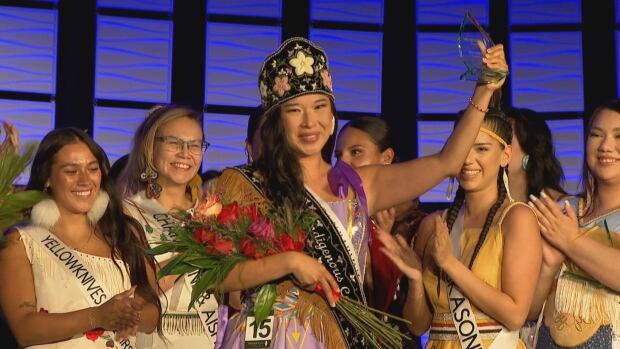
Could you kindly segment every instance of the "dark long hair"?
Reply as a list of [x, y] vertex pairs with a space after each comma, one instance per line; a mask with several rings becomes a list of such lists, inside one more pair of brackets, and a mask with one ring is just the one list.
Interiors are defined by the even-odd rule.
[[[583, 161], [581, 185], [583, 190], [582, 194], [586, 201], [586, 214], [590, 213], [592, 209], [592, 202], [594, 198], [598, 193], [598, 184], [595, 178], [587, 164], [587, 153]], [[598, 116], [605, 109], [620, 113], [620, 99], [613, 99], [606, 102], [597, 107], [592, 114], [588, 122], [585, 132], [586, 138], [589, 137], [590, 132], [594, 121]]]
[[[302, 208], [304, 204], [304, 188], [301, 165], [291, 146], [288, 142], [281, 118], [281, 106], [277, 106], [265, 114], [265, 120], [260, 130], [263, 144], [261, 157], [256, 162], [257, 169], [261, 172], [265, 179], [263, 184], [266, 195], [275, 205], [289, 204], [293, 208]], [[335, 131], [328, 139], [321, 151], [322, 159], [330, 164], [336, 138]], [[337, 129], [337, 119], [335, 107], [332, 100], [330, 99], [331, 108], [335, 124], [333, 129]]]
[[345, 124], [338, 134], [338, 138], [345, 129], [350, 127], [362, 131], [368, 135], [374, 144], [378, 146], [380, 152], [382, 152], [389, 148], [393, 147], [393, 140], [390, 127], [384, 120], [377, 117], [367, 116], [363, 116], [354, 119]]
[[561, 165], [555, 154], [551, 132], [546, 122], [532, 110], [519, 108], [508, 108], [506, 112], [507, 117], [514, 122], [514, 131], [516, 138], [525, 154], [530, 155], [526, 169], [527, 189], [527, 195], [537, 195], [545, 188], [550, 188], [562, 194], [567, 195], [562, 186], [564, 179], [564, 173]]
[[[504, 171], [507, 175], [508, 167], [500, 167], [497, 179], [497, 183], [498, 195], [497, 199], [489, 211], [477, 242], [471, 259], [468, 266], [470, 270], [474, 262], [480, 249], [484, 243], [489, 230], [494, 220], [495, 216], [507, 197], [507, 192], [503, 180]], [[490, 111], [485, 116], [483, 126], [492, 131], [508, 144], [511, 144], [512, 136], [512, 127], [500, 111]], [[458, 213], [464, 202], [465, 198], [465, 191], [459, 186], [454, 201], [448, 209], [446, 222], [449, 230], [451, 230], [456, 220]]]
[[247, 129], [246, 132], [246, 143], [252, 144], [254, 140], [255, 133], [258, 129], [261, 123], [261, 119], [264, 118], [264, 111], [261, 104], [257, 106], [257, 107], [253, 109], [249, 116]]
[[[118, 258], [128, 265], [131, 284], [137, 286], [136, 290], [142, 298], [156, 306], [161, 316], [161, 306], [158, 296], [151, 287], [147, 275], [147, 263], [155, 271], [155, 266], [151, 259], [146, 256], [142, 241], [137, 238], [132, 229], [141, 229], [140, 227], [132, 226], [131, 219], [123, 213], [121, 201], [115, 191], [113, 182], [109, 175], [109, 161], [103, 149], [86, 133], [76, 128], [60, 128], [49, 132], [42, 140], [37, 150], [32, 164], [31, 173], [27, 188], [43, 191], [50, 176], [55, 154], [59, 152], [64, 146], [81, 142], [86, 145], [97, 160], [101, 173], [101, 179], [100, 190], [106, 191], [110, 199], [106, 211], [97, 224], [106, 242], [112, 251], [113, 257]], [[161, 335], [161, 320], [158, 320], [157, 329]], [[122, 268], [113, 260], [120, 273]]]
[[[377, 117], [367, 116], [362, 116], [354, 119], [346, 123], [340, 130], [338, 134], [339, 139], [346, 128], [353, 128], [358, 130], [364, 132], [377, 147], [381, 153], [390, 148], [394, 149], [393, 139], [391, 129], [385, 120]], [[413, 236], [417, 231], [420, 223], [427, 214], [420, 206], [419, 198], [414, 199], [411, 207], [407, 210], [407, 214], [395, 220], [391, 233], [402, 235], [407, 241], [411, 241]], [[395, 154], [392, 163], [397, 163], [399, 160]]]

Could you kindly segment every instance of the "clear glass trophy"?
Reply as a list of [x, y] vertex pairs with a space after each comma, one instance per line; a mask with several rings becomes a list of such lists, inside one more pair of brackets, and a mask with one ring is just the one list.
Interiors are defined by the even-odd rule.
[[492, 70], [484, 66], [482, 62], [482, 51], [495, 45], [490, 36], [476, 19], [470, 11], [467, 11], [461, 24], [457, 40], [459, 54], [467, 69], [460, 77], [461, 80], [465, 80], [476, 81], [482, 83], [491, 83], [499, 81], [508, 75], [508, 71]]

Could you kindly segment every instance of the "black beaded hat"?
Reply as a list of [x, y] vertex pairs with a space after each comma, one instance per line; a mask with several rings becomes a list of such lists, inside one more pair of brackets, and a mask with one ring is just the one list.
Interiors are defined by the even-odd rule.
[[328, 69], [328, 62], [324, 50], [307, 39], [299, 37], [295, 37], [284, 41], [277, 50], [266, 58], [262, 66], [259, 77], [259, 87], [263, 109], [267, 113], [273, 108], [291, 99], [305, 94], [320, 93], [327, 95], [333, 100], [332, 79]]

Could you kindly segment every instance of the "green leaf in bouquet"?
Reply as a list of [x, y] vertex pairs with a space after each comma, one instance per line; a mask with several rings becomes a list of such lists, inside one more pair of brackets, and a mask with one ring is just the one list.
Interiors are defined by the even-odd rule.
[[272, 311], [273, 307], [276, 297], [276, 288], [275, 284], [264, 284], [260, 289], [256, 298], [254, 306], [254, 315], [256, 319], [256, 323], [259, 324], [267, 318]]
[[177, 264], [176, 264], [168, 270], [166, 271], [167, 275], [180, 275], [192, 272], [198, 269], [194, 266], [184, 261]]
[[[25, 153], [21, 156], [17, 150], [10, 148], [0, 153], [0, 232], [7, 228], [19, 222], [23, 219], [22, 210], [28, 209], [47, 196], [45, 193], [37, 191], [13, 192], [13, 183], [28, 165], [37, 146], [32, 144], [27, 146]], [[0, 236], [0, 243], [4, 237]]]
[[198, 281], [194, 284], [188, 310], [189, 310], [200, 296], [202, 294], [206, 291], [216, 291], [220, 293], [215, 296], [220, 296], [221, 292], [220, 286], [223, 281], [236, 264], [246, 259], [240, 256], [231, 255], [219, 259], [213, 264], [211, 269], [202, 269], [199, 273]]
[[194, 304], [203, 293], [213, 284], [215, 277], [215, 271], [208, 271], [199, 273], [199, 277], [197, 281], [193, 286], [192, 291], [190, 302], [188, 307], [188, 311], [194, 307]]
[[197, 268], [206, 270], [210, 270], [218, 266], [219, 265], [218, 261], [220, 258], [216, 256], [200, 256], [192, 258], [187, 258], [184, 262]]
[[25, 170], [29, 163], [36, 148], [36, 145], [32, 144], [27, 145], [26, 150], [23, 155], [20, 155], [17, 150], [11, 148], [0, 154], [0, 193], [3, 194], [10, 192], [12, 189], [12, 185], [16, 178]]
[[47, 194], [43, 192], [35, 190], [30, 190], [26, 191], [13, 193], [9, 195], [3, 200], [2, 205], [2, 211], [5, 212], [9, 211], [14, 212], [18, 212], [26, 208], [30, 208], [43, 199], [47, 197]]
[[[21, 221], [22, 220], [22, 216], [20, 213], [16, 212], [6, 213], [8, 212], [2, 212], [0, 215], [0, 232], [4, 231], [7, 228]], [[0, 236], [0, 241], [2, 241], [3, 237], [4, 236]]]
[[176, 244], [172, 243], [164, 243], [152, 248], [148, 249], [147, 248], [146, 253], [151, 256], [155, 256], [171, 252], [176, 250], [178, 246]]
[[184, 254], [180, 254], [172, 259], [172, 260], [159, 270], [158, 275], [158, 279], [159, 279], [165, 276], [172, 275], [178, 275], [176, 274], [171, 273], [178, 264], [182, 263], [185, 256]]

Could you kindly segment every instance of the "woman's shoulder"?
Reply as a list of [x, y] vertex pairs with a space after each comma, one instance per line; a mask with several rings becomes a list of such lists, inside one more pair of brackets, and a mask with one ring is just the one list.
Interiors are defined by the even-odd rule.
[[[497, 222], [497, 224], [504, 233], [514, 230], [511, 227], [519, 227], [521, 228], [529, 225], [535, 233], [538, 233], [538, 226], [536, 214], [532, 208], [526, 203], [514, 201], [507, 204], [504, 207]], [[526, 229], [517, 229], [520, 231], [524, 231]]]
[[536, 218], [535, 213], [531, 207], [526, 203], [518, 201], [510, 201], [503, 204], [499, 211], [497, 223], [500, 224], [507, 219], [509, 219], [512, 217], [525, 217], [530, 216]]
[[218, 179], [215, 188], [215, 194], [219, 196], [222, 201], [226, 203], [236, 201], [242, 205], [258, 204], [262, 210], [266, 208], [267, 204], [261, 188], [262, 176], [257, 170], [250, 166], [244, 166], [232, 167], [224, 170]]
[[10, 228], [4, 232], [4, 238], [0, 245], [0, 253], [9, 258], [17, 258], [25, 255], [31, 262], [32, 259], [32, 252], [36, 245], [34, 244], [35, 238], [32, 231], [33, 226], [29, 225], [17, 225]]
[[222, 183], [229, 184], [241, 184], [245, 182], [249, 182], [253, 180], [261, 180], [262, 177], [257, 169], [250, 165], [239, 165], [241, 166], [228, 167], [223, 170], [221, 174], [218, 178], [216, 182], [216, 189], [222, 185]]
[[27, 235], [24, 228], [26, 226], [12, 226], [6, 230], [3, 234], [3, 240], [0, 246], [3, 248], [12, 246], [21, 241], [23, 235]]

